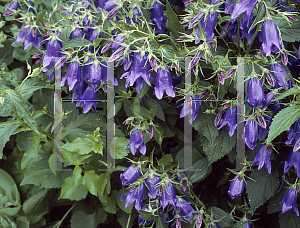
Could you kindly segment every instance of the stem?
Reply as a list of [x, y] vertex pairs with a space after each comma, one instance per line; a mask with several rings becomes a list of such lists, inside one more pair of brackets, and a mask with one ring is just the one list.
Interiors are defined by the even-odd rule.
[[257, 35], [259, 30], [258, 27], [258, 25], [255, 32], [255, 35], [254, 33], [253, 37], [249, 46], [246, 52], [246, 55], [248, 55], [250, 51], [255, 39]]
[[192, 189], [191, 191], [190, 189], [190, 191], [192, 194], [195, 199], [196, 197], [196, 199], [199, 203], [204, 209], [206, 208], [204, 203], [201, 201], [199, 199], [195, 194]]
[[231, 41], [237, 46], [237, 45], [233, 40], [231, 36], [230, 38], [230, 36], [226, 31], [220, 24], [219, 22], [219, 24], [220, 28], [224, 31]]
[[130, 213], [127, 221], [127, 223], [126, 228], [129, 228], [130, 218], [131, 220], [131, 215]]
[[215, 30], [222, 39], [223, 41], [226, 45], [228, 49], [230, 49], [228, 44], [223, 37], [215, 27]]
[[59, 228], [61, 224], [66, 217], [70, 212], [78, 203], [77, 201], [66, 213], [63, 217], [59, 222], [57, 225], [58, 225], [57, 228]]

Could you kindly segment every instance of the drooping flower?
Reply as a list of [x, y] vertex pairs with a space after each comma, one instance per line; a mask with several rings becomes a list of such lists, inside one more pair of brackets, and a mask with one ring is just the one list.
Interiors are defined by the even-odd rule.
[[278, 63], [274, 62], [276, 63], [271, 64], [271, 73], [275, 79], [276, 80], [275, 85], [276, 88], [282, 87], [286, 84], [285, 79], [287, 75], [287, 73], [283, 67]]
[[270, 105], [276, 94], [274, 91], [270, 91], [265, 97], [262, 101], [261, 104], [261, 108], [264, 112], [269, 105]]
[[150, 174], [146, 180], [146, 181], [148, 188], [148, 196], [153, 199], [158, 197], [159, 196], [158, 189], [159, 188], [158, 183], [160, 182], [160, 178], [157, 175], [153, 174], [152, 175], [152, 180]]
[[[22, 26], [20, 32], [20, 34], [18, 35], [13, 43], [20, 42], [24, 45], [24, 48], [25, 50], [31, 45], [40, 50], [40, 43], [42, 40], [42, 39], [38, 37], [38, 35], [36, 31], [32, 30], [31, 29], [30, 27], [26, 27]], [[34, 32], [34, 37], [33, 35]]]
[[122, 185], [129, 185], [133, 183], [135, 181], [136, 181], [139, 176], [140, 172], [140, 168], [138, 166], [132, 165], [128, 167], [124, 172], [120, 174], [120, 179], [122, 183]]
[[246, 13], [248, 19], [249, 19], [254, 7], [255, 7], [256, 1], [257, 0], [241, 0], [237, 3], [232, 5], [228, 8], [228, 13], [231, 13], [231, 18], [233, 19], [238, 18], [238, 16], [244, 12]]
[[292, 148], [286, 159], [284, 163], [284, 173], [287, 173], [291, 167], [295, 167], [294, 168], [296, 172], [298, 177], [300, 177], [300, 155], [298, 151], [294, 152], [293, 153], [293, 149]]
[[254, 78], [250, 78], [248, 82], [247, 89], [247, 97], [248, 97], [247, 101], [249, 105], [257, 109], [263, 99], [265, 98], [264, 89], [262, 85], [262, 82], [256, 77]]
[[198, 50], [194, 57], [192, 59], [190, 63], [189, 62], [189, 66], [188, 68], [190, 69], [196, 66], [196, 64], [200, 61], [203, 51], [204, 50]]
[[199, 98], [200, 95], [195, 95], [195, 99], [192, 98], [190, 99], [187, 98], [184, 103], [180, 105], [175, 107], [176, 108], [184, 106], [181, 110], [180, 114], [180, 118], [187, 116], [190, 112], [191, 114], [189, 122], [191, 125], [194, 120], [195, 120], [197, 116], [197, 112], [201, 106], [202, 102]]
[[123, 149], [127, 149], [130, 144], [130, 151], [134, 156], [138, 148], [139, 148], [141, 154], [145, 155], [146, 153], [146, 146], [142, 139], [138, 130], [134, 130], [131, 135], [129, 144]]
[[125, 198], [126, 199], [125, 208], [126, 208], [132, 204], [134, 201], [135, 203], [135, 208], [138, 212], [141, 209], [142, 205], [142, 198], [145, 188], [145, 187], [144, 183], [141, 183], [141, 184], [133, 186], [126, 195], [123, 195], [120, 199], [122, 202]]
[[264, 144], [262, 144], [257, 153], [255, 158], [252, 163], [252, 166], [257, 166], [258, 164], [258, 170], [259, 170], [265, 165], [267, 170], [270, 175], [271, 173], [271, 162], [270, 160], [272, 152], [272, 147], [270, 146], [267, 147], [265, 142]]
[[180, 210], [179, 212], [180, 218], [185, 219], [187, 221], [191, 222], [193, 219], [193, 213], [195, 212], [193, 208], [186, 200], [182, 198], [182, 202], [178, 200], [176, 202], [176, 207]]
[[219, 124], [221, 120], [222, 116], [222, 111], [224, 110], [220, 109], [219, 110], [215, 118], [214, 123], [214, 124], [216, 128]]
[[150, 17], [152, 21], [156, 24], [155, 33], [165, 33], [166, 31], [165, 27], [166, 25], [167, 19], [164, 15], [163, 7], [162, 6], [159, 2], [156, 2], [152, 5]]
[[84, 78], [85, 79], [83, 75], [84, 75], [82, 70], [81, 73], [81, 75], [80, 80], [76, 82], [75, 87], [75, 91], [72, 96], [72, 103], [73, 101], [73, 100], [78, 99], [82, 99], [83, 95], [85, 91], [88, 86], [89, 85], [85, 82]]
[[279, 37], [278, 29], [274, 21], [269, 20], [265, 20], [262, 25], [261, 31], [262, 39], [262, 44], [260, 48], [261, 52], [260, 51], [260, 56], [264, 51], [266, 55], [267, 56], [268, 56], [272, 53], [276, 53], [280, 51], [281, 51], [282, 47], [281, 41]]
[[[151, 75], [150, 72], [150, 63], [147, 59], [148, 55], [147, 53], [142, 57], [141, 58], [141, 53], [137, 53], [139, 54], [136, 54], [133, 64], [129, 71], [124, 73], [121, 77], [121, 79], [125, 77], [126, 77], [126, 81], [125, 86], [127, 89], [129, 86], [133, 86], [134, 83], [140, 78], [144, 79], [145, 82], [150, 86], [151, 86], [150, 80], [149, 79]], [[141, 87], [139, 87], [138, 85], [137, 89], [140, 94], [140, 92]]]
[[75, 31], [74, 29], [70, 34], [69, 39], [79, 38], [83, 38], [83, 30], [82, 32], [81, 28], [77, 27], [76, 29], [75, 27]]
[[236, 175], [234, 179], [231, 181], [230, 185], [229, 190], [228, 192], [232, 199], [236, 198], [237, 196], [241, 196], [243, 192], [245, 184], [245, 181], [242, 176]]
[[88, 112], [94, 104], [94, 109], [96, 110], [97, 101], [93, 101], [97, 99], [97, 92], [94, 88], [87, 86], [82, 96], [81, 100], [76, 103], [76, 107], [82, 107], [83, 105], [83, 112], [84, 114]]
[[171, 97], [175, 97], [175, 93], [172, 84], [170, 71], [166, 68], [166, 70], [164, 70], [161, 68], [159, 68], [156, 73], [155, 78], [155, 85], [154, 92], [157, 98], [161, 100], [163, 96], [164, 91]]
[[275, 204], [273, 205], [278, 205], [283, 204], [282, 209], [282, 214], [286, 212], [291, 209], [293, 209], [295, 212], [297, 216], [299, 216], [299, 212], [297, 206], [297, 204], [298, 192], [296, 188], [289, 188], [286, 192], [282, 200], [279, 204]]
[[252, 150], [253, 150], [256, 145], [257, 138], [258, 134], [258, 125], [254, 119], [251, 119], [247, 121], [245, 125], [245, 142], [248, 147]]
[[[97, 60], [95, 64], [95, 62], [87, 65], [88, 71], [88, 75], [87, 73], [89, 83], [93, 86], [94, 90], [99, 85], [102, 75], [102, 70], [101, 68], [103, 67]], [[93, 59], [91, 58], [88, 59], [90, 60], [88, 61], [93, 62]], [[94, 65], [97, 64], [97, 67]]]
[[80, 62], [74, 61], [69, 65], [66, 76], [62, 79], [62, 85], [64, 85], [65, 81], [67, 81], [69, 86], [69, 91], [73, 90], [74, 86], [77, 81], [79, 81], [80, 76], [81, 72]]
[[223, 119], [220, 122], [221, 126], [217, 129], [220, 129], [226, 125], [228, 126], [228, 133], [231, 138], [234, 133], [236, 128], [237, 122], [237, 106], [233, 107], [235, 108], [229, 108], [227, 109]]
[[2, 15], [4, 16], [8, 16], [12, 14], [12, 11], [10, 10], [17, 10], [19, 8], [19, 4], [18, 0], [12, 0], [11, 2], [5, 10], [4, 14]]
[[114, 7], [118, 6], [114, 3], [118, 0], [97, 0], [96, 3], [97, 1], [97, 11], [100, 11], [100, 9], [98, 9], [100, 6], [100, 8], [105, 10], [107, 11], [111, 11]]
[[168, 204], [174, 205], [172, 206], [176, 207], [176, 202], [177, 200], [174, 187], [172, 183], [168, 181], [165, 181], [164, 183], [165, 189], [163, 191], [162, 195], [160, 199], [160, 203], [164, 210]]

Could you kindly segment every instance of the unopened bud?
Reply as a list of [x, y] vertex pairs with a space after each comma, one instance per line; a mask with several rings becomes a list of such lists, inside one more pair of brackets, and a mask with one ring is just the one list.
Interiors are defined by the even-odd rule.
[[130, 124], [132, 120], [128, 120], [125, 122], [125, 126], [126, 125]]
[[143, 140], [144, 136], [145, 131], [141, 131], [143, 132], [140, 132], [140, 135]]
[[163, 190], [162, 186], [160, 186], [159, 191], [159, 196], [161, 197], [163, 194]]
[[217, 74], [218, 80], [223, 86], [225, 82], [225, 73], [222, 71], [218, 71]]
[[42, 63], [44, 61], [42, 59], [38, 59], [35, 63], [36, 64]]
[[187, 188], [187, 180], [185, 179], [183, 179], [182, 183], [182, 187], [185, 192]]
[[288, 55], [284, 52], [282, 53], [281, 54], [281, 60], [283, 64], [283, 65], [287, 66], [288, 60]]
[[291, 21], [298, 21], [294, 16], [290, 15], [288, 15], [287, 18]]
[[188, 26], [188, 29], [192, 29], [194, 27], [198, 24], [198, 17], [200, 22], [203, 18], [204, 18], [205, 14], [204, 12], [201, 12], [193, 18], [190, 22]]
[[107, 16], [108, 21], [109, 20], [113, 18], [115, 16], [116, 16], [119, 10], [118, 6], [115, 7], [111, 10]]
[[300, 137], [296, 142], [293, 148], [293, 152], [295, 152], [299, 150], [300, 148]]
[[217, 116], [215, 117], [214, 124], [216, 128], [219, 124], [221, 120], [222, 116], [222, 109], [219, 109]]
[[230, 103], [226, 103], [223, 107], [223, 110], [226, 110], [230, 105]]
[[44, 54], [41, 52], [39, 52], [35, 54], [32, 56], [32, 59], [39, 58]]
[[107, 93], [107, 89], [106, 85], [103, 84], [102, 86], [102, 90], [106, 93]]
[[226, 72], [225, 79], [230, 78], [236, 71], [236, 69], [230, 69], [227, 73]]
[[266, 125], [267, 127], [266, 122], [262, 114], [257, 114], [258, 120], [259, 123], [262, 128], [266, 129]]
[[152, 56], [150, 60], [150, 64], [152, 68], [156, 73], [157, 71], [157, 63], [156, 59]]
[[224, 29], [227, 33], [229, 31], [229, 27], [230, 27], [232, 23], [233, 22], [229, 21], [225, 24]]
[[200, 100], [207, 96], [210, 90], [208, 89], [207, 89], [199, 95], [199, 100]]
[[184, 36], [180, 36], [182, 37], [177, 38], [182, 41], [190, 39]]
[[61, 67], [66, 61], [68, 57], [69, 56], [65, 55], [63, 56], [59, 59], [55, 65], [55, 69], [57, 69]]
[[153, 125], [149, 125], [149, 138], [152, 139], [154, 133], [153, 129]]
[[273, 88], [275, 85], [275, 81], [273, 77], [270, 73], [265, 73], [265, 77], [269, 85], [271, 85]]
[[202, 224], [202, 221], [203, 213], [202, 212], [198, 213], [198, 214], [196, 222], [196, 228], [200, 228]]
[[112, 55], [108, 60], [108, 62], [112, 62], [119, 59], [124, 53], [124, 52], [126, 48], [125, 46], [122, 46], [118, 48]]
[[196, 54], [191, 61], [189, 65], [189, 69], [195, 67], [193, 66], [197, 66], [196, 65], [199, 61], [202, 55], [203, 51], [202, 50], [198, 50]]
[[181, 228], [181, 221], [179, 217], [177, 217], [176, 220], [176, 228]]
[[102, 54], [108, 51], [110, 48], [113, 42], [112, 41], [108, 41], [103, 47], [101, 50], [101, 54]]
[[234, 43], [238, 43], [238, 41], [237, 36], [233, 35], [232, 34], [232, 38], [234, 42]]
[[59, 6], [60, 9], [64, 11], [67, 10], [64, 6]]

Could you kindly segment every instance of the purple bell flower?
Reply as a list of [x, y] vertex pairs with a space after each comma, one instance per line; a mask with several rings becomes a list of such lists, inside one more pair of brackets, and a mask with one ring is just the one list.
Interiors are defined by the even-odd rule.
[[155, 78], [155, 87], [154, 92], [157, 98], [161, 100], [163, 96], [164, 91], [166, 92], [168, 96], [173, 97], [175, 97], [175, 93], [173, 88], [171, 79], [171, 75], [168, 69], [164, 70], [161, 68], [159, 68], [156, 73]]
[[160, 178], [157, 175], [153, 174], [152, 175], [152, 181], [150, 175], [148, 177], [146, 180], [146, 181], [148, 188], [148, 196], [153, 199], [158, 197], [159, 196], [158, 189], [159, 188], [158, 183], [160, 182]]
[[297, 206], [297, 201], [299, 188], [298, 186], [295, 188], [289, 188], [286, 192], [282, 200], [279, 204], [275, 204], [273, 205], [278, 205], [283, 204], [282, 209], [282, 214], [286, 212], [291, 209], [293, 209], [295, 212], [297, 216], [299, 216], [299, 212]]
[[276, 63], [271, 64], [271, 73], [275, 79], [276, 80], [275, 85], [276, 88], [282, 87], [286, 84], [285, 79], [287, 75], [287, 73], [283, 67], [278, 63], [274, 62]]
[[122, 196], [120, 199], [122, 202], [125, 198], [126, 199], [125, 208], [126, 208], [132, 204], [134, 201], [135, 203], [135, 208], [138, 212], [141, 208], [142, 204], [142, 198], [145, 188], [145, 186], [143, 182], [142, 184], [136, 185], [131, 188], [127, 194]]
[[[210, 43], [214, 38], [215, 37], [214, 30], [216, 25], [218, 13], [216, 12], [215, 11], [212, 15], [209, 11], [209, 13], [205, 22], [203, 17], [200, 22], [201, 24], [201, 26], [205, 34], [206, 38], [206, 43], [210, 45]], [[199, 42], [204, 39], [201, 37], [199, 32], [199, 28], [196, 28], [195, 31], [197, 37], [195, 40], [195, 44], [201, 43]], [[193, 33], [190, 35], [194, 35]]]
[[135, 155], [138, 148], [139, 148], [141, 154], [145, 155], [146, 153], [146, 146], [142, 139], [138, 130], [134, 130], [131, 135], [129, 144], [123, 149], [127, 149], [130, 144], [130, 150], [133, 155]]
[[164, 210], [168, 204], [174, 205], [172, 206], [176, 207], [176, 202], [177, 200], [174, 187], [172, 183], [168, 181], [166, 182], [164, 182], [165, 188], [160, 199], [160, 203]]
[[296, 172], [298, 177], [300, 177], [300, 155], [298, 151], [294, 152], [293, 153], [293, 149], [292, 148], [286, 159], [284, 163], [284, 173], [287, 173], [291, 167], [295, 167], [294, 168]]
[[240, 14], [245, 12], [248, 18], [250, 18], [250, 16], [256, 4], [256, 0], [240, 0], [237, 4], [231, 5], [228, 9], [228, 13], [231, 13], [231, 18], [233, 19], [238, 18], [238, 17]]
[[81, 68], [79, 62], [75, 61], [71, 63], [70, 64], [68, 68], [66, 76], [62, 79], [62, 85], [64, 85], [65, 81], [67, 81], [69, 86], [69, 91], [73, 90], [74, 87], [76, 82], [79, 81], [81, 72]]
[[[136, 15], [137, 16], [141, 16], [142, 14], [138, 9], [137, 7], [136, 7], [132, 9], [133, 13], [133, 16], [132, 21], [135, 23], [137, 19]], [[126, 20], [127, 24], [131, 25], [131, 21], [129, 17], [126, 17]]]
[[194, 120], [195, 120], [197, 116], [197, 112], [201, 106], [202, 103], [199, 98], [200, 95], [195, 95], [195, 99], [192, 98], [192, 101], [190, 101], [186, 100], [183, 104], [180, 105], [175, 107], [176, 108], [184, 106], [181, 110], [180, 114], [180, 118], [182, 118], [186, 116], [190, 113], [192, 112], [191, 116], [190, 117], [189, 123], [192, 124]]
[[80, 99], [78, 100], [82, 99], [83, 95], [85, 91], [88, 86], [89, 85], [85, 82], [84, 78], [85, 79], [83, 75], [84, 75], [83, 71], [81, 71], [81, 75], [80, 80], [76, 82], [75, 87], [75, 91], [72, 96], [72, 103], [73, 101], [73, 100]]
[[[125, 86], [127, 89], [129, 86], [133, 86], [133, 85], [137, 80], [139, 78], [143, 78], [146, 83], [150, 86], [151, 86], [149, 79], [151, 75], [150, 72], [150, 63], [147, 59], [148, 54], [146, 53], [142, 58], [140, 53], [139, 53], [137, 54], [136, 55], [133, 64], [129, 71], [124, 73], [121, 77], [120, 79], [126, 77], [126, 81]], [[140, 93], [140, 87], [138, 87], [138, 93]]]
[[287, 132], [288, 132], [287, 136], [288, 140], [284, 143], [287, 145], [295, 145], [298, 140], [300, 137], [300, 129], [299, 125], [300, 119], [298, 119], [295, 121], [296, 122], [292, 124], [290, 128]]
[[10, 16], [12, 13], [11, 9], [12, 10], [17, 10], [19, 8], [19, 4], [18, 0], [12, 0], [11, 2], [5, 10], [5, 11], [3, 15], [4, 16]]
[[237, 196], [241, 196], [243, 192], [245, 184], [245, 180], [241, 177], [242, 176], [236, 175], [234, 179], [231, 181], [230, 185], [229, 190], [228, 192], [232, 199], [236, 198]]
[[129, 185], [133, 183], [135, 181], [136, 181], [139, 176], [140, 172], [140, 168], [137, 166], [132, 165], [128, 167], [124, 172], [120, 174], [120, 179], [122, 183], [122, 185]]
[[[118, 0], [98, 0], [96, 1], [97, 3], [97, 9], [99, 6], [102, 10], [103, 9], [107, 11], [111, 11], [114, 7], [118, 6], [113, 2], [115, 2]], [[98, 12], [100, 11], [99, 9]]]
[[271, 162], [270, 160], [272, 152], [272, 147], [270, 146], [267, 147], [265, 143], [263, 144], [262, 144], [257, 153], [255, 158], [252, 163], [252, 166], [257, 166], [258, 164], [258, 170], [259, 170], [265, 165], [267, 170], [270, 175], [271, 173]]
[[262, 100], [261, 104], [261, 108], [264, 112], [269, 105], [270, 105], [276, 94], [274, 91], [270, 91], [265, 97], [266, 98]]
[[77, 27], [76, 29], [72, 31], [69, 37], [69, 39], [79, 38], [83, 38], [83, 30], [82, 32], [81, 28]]
[[237, 122], [237, 107], [236, 105], [233, 109], [229, 108], [227, 109], [223, 119], [220, 121], [220, 125], [222, 125], [217, 129], [220, 129], [226, 125], [228, 126], [228, 133], [231, 138], [234, 133], [236, 128]]
[[[36, 12], [34, 8], [34, 3], [31, 1], [29, 1], [29, 3], [31, 6], [29, 10], [31, 12], [35, 15], [37, 15], [37, 13], [38, 13], [40, 8], [40, 4], [38, 4]], [[25, 6], [28, 11], [28, 8], [26, 4]]]
[[261, 52], [260, 51], [260, 56], [264, 51], [267, 57], [268, 56], [269, 56], [271, 52], [274, 53], [280, 52], [282, 48], [282, 44], [281, 41], [279, 37], [278, 29], [274, 21], [269, 20], [265, 20], [262, 25], [261, 31], [262, 35], [262, 44], [260, 48]]
[[247, 121], [245, 125], [245, 142], [248, 147], [252, 150], [253, 150], [256, 145], [257, 138], [258, 134], [258, 129], [259, 125], [256, 123], [254, 119], [251, 119]]
[[157, 27], [155, 29], [155, 33], [164, 33], [166, 29], [165, 28], [167, 20], [167, 19], [164, 15], [163, 7], [162, 6], [159, 2], [155, 2], [152, 6], [151, 10], [151, 14], [150, 16], [151, 20], [155, 23]]
[[247, 101], [249, 105], [257, 109], [263, 99], [265, 98], [264, 90], [262, 84], [262, 82], [256, 77], [254, 78], [250, 78], [248, 82], [247, 89], [247, 93], [248, 97]]
[[187, 221], [191, 222], [193, 219], [193, 213], [195, 212], [192, 206], [188, 203], [187, 202], [186, 200], [182, 198], [182, 200], [185, 202], [180, 202], [178, 199], [176, 202], [176, 207], [180, 210], [179, 214], [181, 218], [186, 220]]
[[97, 61], [97, 67], [95, 66], [95, 62], [91, 64], [87, 65], [88, 69], [88, 80], [89, 82], [93, 87], [95, 90], [98, 85], [99, 85], [102, 75], [101, 76], [102, 70], [101, 68], [104, 66], [101, 66], [100, 62]]
[[[40, 50], [40, 43], [42, 40], [43, 39], [39, 38], [37, 32], [34, 32], [34, 28], [32, 31], [30, 28], [31, 27], [24, 28], [26, 27], [22, 26], [20, 32], [20, 34], [18, 35], [13, 43], [20, 42], [24, 45], [24, 48], [25, 50], [31, 45]], [[35, 33], [35, 36], [33, 36], [33, 33]]]
[[83, 103], [83, 112], [84, 114], [88, 112], [94, 104], [94, 109], [96, 110], [97, 101], [92, 101], [97, 99], [97, 92], [94, 88], [87, 86], [82, 96], [82, 100], [77, 102], [76, 105], [76, 107], [82, 107], [82, 101]]

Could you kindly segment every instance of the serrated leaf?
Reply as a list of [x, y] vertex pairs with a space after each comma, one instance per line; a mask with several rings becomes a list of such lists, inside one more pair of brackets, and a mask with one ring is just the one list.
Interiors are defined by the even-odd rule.
[[291, 22], [291, 27], [288, 23], [288, 22], [279, 17], [277, 17], [273, 20], [276, 24], [281, 33], [282, 40], [284, 41], [291, 42], [295, 42], [295, 41], [299, 42], [300, 40], [299, 34], [300, 24], [299, 17], [295, 17], [299, 20]]
[[35, 133], [34, 133], [32, 141], [32, 146], [27, 150], [25, 152], [22, 158], [21, 165], [21, 169], [25, 169], [25, 167], [37, 160], [39, 151], [42, 147], [42, 145], [40, 143], [40, 137]]
[[259, 9], [256, 17], [255, 18], [255, 19], [250, 27], [248, 31], [250, 32], [262, 19], [265, 15], [266, 13], [265, 4], [261, 3], [258, 3]]
[[217, 222], [218, 227], [224, 227], [232, 225], [232, 219], [229, 215], [228, 213], [227, 213], [223, 210], [217, 207], [213, 206], [214, 207], [209, 208], [209, 213], [210, 215], [212, 211], [213, 219], [215, 220], [219, 220], [221, 221]]
[[274, 99], [273, 100], [273, 101], [277, 101], [291, 95], [296, 95], [300, 93], [300, 90], [298, 86], [296, 84], [295, 86], [288, 90], [284, 92], [279, 94], [279, 96], [278, 96]]
[[250, 205], [252, 212], [256, 212], [255, 211], [258, 207], [262, 205], [269, 199], [273, 196], [277, 189], [279, 184], [278, 181], [278, 177], [279, 175], [277, 170], [272, 170], [271, 174], [270, 175], [264, 167], [263, 169], [259, 170], [255, 170], [251, 172], [250, 178], [254, 179], [256, 181], [255, 182], [251, 180], [247, 180], [246, 190], [249, 200]]
[[214, 125], [214, 123], [215, 115], [210, 114], [206, 114], [202, 112], [198, 113], [198, 114], [195, 120], [192, 125], [197, 131], [202, 133], [209, 141], [212, 144], [214, 144], [215, 140], [219, 135], [219, 131]]
[[21, 124], [15, 124], [18, 122], [14, 121], [8, 121], [6, 122], [2, 122], [0, 125], [0, 159], [2, 159], [3, 153], [3, 149], [5, 146], [5, 145], [9, 140], [11, 135], [13, 135], [14, 131], [18, 129], [20, 125]]
[[82, 139], [83, 138], [78, 138], [71, 142], [71, 143], [69, 142], [63, 145], [62, 148], [68, 150], [72, 152], [76, 152], [79, 154], [84, 155], [90, 153], [93, 149], [93, 148], [96, 143], [92, 140], [90, 138], [86, 138]]
[[0, 49], [0, 62], [3, 62], [7, 64], [8, 65], [10, 65], [13, 61], [13, 53], [12, 55], [14, 48], [10, 45], [12, 44], [14, 40], [12, 39], [6, 39], [2, 44], [5, 46], [1, 48]]
[[200, 180], [207, 174], [209, 165], [208, 164], [208, 158], [206, 157], [204, 158], [199, 160], [193, 164], [192, 169], [198, 169], [197, 171], [187, 172], [187, 176], [190, 182], [193, 183], [194, 183]]
[[273, 139], [274, 139], [283, 132], [289, 130], [291, 126], [300, 116], [300, 110], [299, 105], [295, 105], [295, 106], [288, 107], [283, 109], [276, 114], [273, 119], [269, 129], [269, 133], [267, 138], [266, 143], [267, 144], [271, 143]]
[[160, 216], [154, 218], [156, 218], [156, 227], [159, 228], [168, 228], [168, 225], [164, 222]]
[[227, 130], [228, 129], [223, 127], [220, 131], [219, 133], [219, 137], [217, 137], [214, 144], [211, 144], [208, 139], [205, 138], [205, 139], [202, 145], [204, 151], [208, 158], [210, 164], [218, 160], [229, 153], [236, 144], [236, 137], [233, 135], [231, 138], [228, 134]]
[[[279, 214], [279, 218], [278, 223], [279, 221], [280, 228], [286, 228], [291, 227], [292, 228], [300, 227], [300, 217], [297, 216], [293, 209], [290, 210], [282, 214]], [[299, 208], [299, 204], [297, 204], [298, 209]]]
[[67, 42], [65, 46], [65, 48], [71, 48], [85, 46], [93, 44], [89, 41], [83, 38], [75, 38], [73, 39], [72, 39], [68, 41]]
[[66, 43], [68, 42], [71, 31], [71, 27], [64, 27], [61, 32], [61, 36], [60, 37], [62, 41]]
[[88, 190], [85, 186], [81, 185], [82, 183], [83, 178], [80, 178], [80, 179], [78, 183], [78, 188], [75, 184], [75, 181], [74, 176], [70, 176], [64, 180], [64, 182], [61, 188], [61, 193], [58, 199], [65, 198], [63, 199], [68, 199], [72, 200], [79, 201], [86, 198], [87, 194], [88, 194]]
[[182, 32], [182, 27], [180, 22], [178, 18], [176, 13], [175, 13], [170, 5], [170, 4], [167, 0], [166, 7], [166, 15], [167, 19], [166, 28], [167, 29], [171, 30], [174, 34], [175, 37], [173, 38], [177, 39], [179, 36], [179, 32]]
[[81, 176], [82, 170], [79, 166], [78, 167], [77, 165], [74, 169], [73, 173], [75, 186], [78, 186], [79, 182], [79, 180], [83, 177]]
[[110, 186], [110, 181], [109, 179], [110, 175], [106, 172], [101, 174], [100, 173], [97, 185], [97, 191], [100, 196], [104, 196], [103, 195], [104, 190], [109, 183]]
[[99, 177], [95, 172], [94, 170], [89, 170], [91, 171], [85, 171], [84, 173], [83, 180], [83, 184], [86, 188], [87, 187], [91, 194], [97, 196], [97, 187], [99, 179]]
[[172, 164], [173, 160], [173, 158], [171, 154], [166, 154], [166, 155], [162, 157], [159, 161], [160, 166], [166, 167], [167, 165]]
[[[150, 111], [148, 112], [152, 112], [154, 113], [155, 110], [155, 116], [156, 116], [161, 120], [165, 122], [165, 118], [164, 113], [162, 107], [158, 101], [152, 98], [148, 97], [146, 97], [145, 100], [145, 105]], [[156, 106], [156, 111], [154, 107], [152, 111], [152, 107], [153, 107]], [[150, 114], [151, 117], [151, 115], [154, 116], [152, 115], [154, 114]]]
[[114, 140], [111, 141], [110, 146], [110, 153], [112, 158], [118, 159], [122, 159], [128, 155], [129, 151], [129, 147], [126, 149], [124, 149], [128, 144], [130, 140], [125, 138], [115, 137]]

